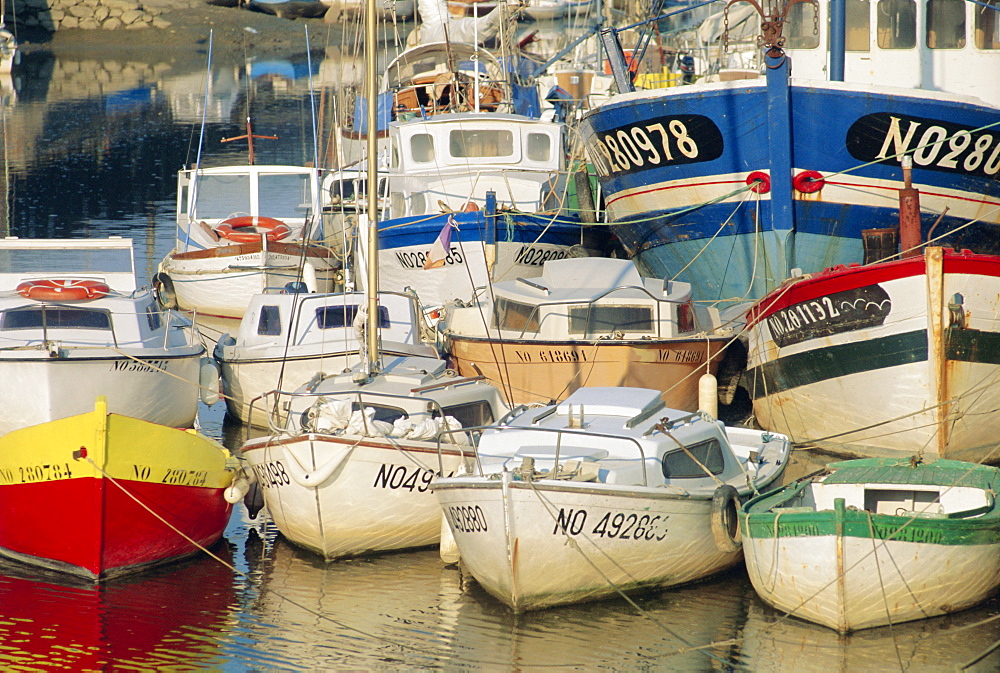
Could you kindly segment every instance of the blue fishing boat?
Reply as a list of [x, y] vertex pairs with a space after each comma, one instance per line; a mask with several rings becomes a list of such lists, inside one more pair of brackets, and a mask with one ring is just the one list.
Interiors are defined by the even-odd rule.
[[633, 92], [627, 77], [619, 78], [621, 94], [585, 115], [581, 129], [599, 178], [613, 231], [646, 274], [691, 282], [697, 299], [717, 301], [757, 300], [798, 270], [808, 273], [863, 260], [863, 231], [896, 226], [902, 158], [913, 159], [913, 186], [920, 191], [922, 240], [983, 253], [1000, 253], [1000, 78], [985, 75], [1000, 72], [997, 5], [965, 3], [960, 0], [847, 0], [794, 0], [763, 17], [763, 69], [722, 70], [693, 85]]

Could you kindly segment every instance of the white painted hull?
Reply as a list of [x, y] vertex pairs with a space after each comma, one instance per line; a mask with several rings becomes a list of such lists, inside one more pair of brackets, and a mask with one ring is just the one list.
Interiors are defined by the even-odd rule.
[[[776, 608], [843, 632], [935, 616], [957, 611], [981, 602], [1000, 586], [1000, 544], [978, 545], [943, 545], [891, 540], [874, 542], [869, 538], [843, 537], [843, 550], [839, 551], [837, 536], [780, 537], [776, 550], [774, 538], [744, 538], [747, 568], [753, 585], [762, 599]], [[841, 582], [837, 558], [842, 558], [844, 571]]]
[[442, 267], [427, 270], [423, 268], [429, 246], [419, 245], [379, 250], [379, 280], [381, 290], [402, 292], [408, 287], [415, 290], [423, 306], [439, 306], [456, 298], [467, 302], [473, 298], [474, 288], [485, 286], [492, 282], [541, 276], [543, 263], [550, 259], [564, 259], [571, 256], [571, 246], [539, 243], [529, 245], [517, 242], [489, 244], [473, 241], [459, 246], [454, 241], [451, 248], [458, 251], [462, 261], [450, 257]]
[[[927, 273], [902, 272], [891, 266], [856, 267], [778, 290], [758, 303], [765, 318], [750, 322], [748, 374], [743, 377], [754, 398], [754, 413], [761, 427], [790, 435], [797, 442], [814, 444], [846, 456], [909, 456], [921, 450], [924, 456], [983, 462], [1000, 460], [995, 440], [1000, 430], [1000, 386], [1000, 365], [990, 360], [1000, 336], [996, 326], [1000, 311], [1000, 265], [992, 255], [968, 259], [946, 251], [942, 271], [933, 272], [932, 249], [927, 250]], [[780, 346], [773, 322], [800, 315], [802, 325], [792, 324], [786, 333], [797, 339], [797, 330], [808, 328], [808, 307], [832, 305], [847, 293], [867, 292], [888, 309], [880, 323], [810, 337]], [[771, 311], [768, 303], [784, 295], [792, 304], [786, 309]], [[957, 319], [948, 304], [959, 296]], [[949, 328], [957, 320], [958, 329]]]
[[[435, 488], [465, 566], [484, 589], [517, 611], [609, 597], [621, 591], [667, 587], [697, 580], [739, 563], [742, 552], [724, 553], [716, 547], [710, 527], [711, 499], [670, 496], [663, 488], [618, 487], [589, 483], [558, 483], [511, 481], [507, 472], [503, 481], [472, 477], [454, 479]], [[569, 535], [563, 533], [557, 520], [561, 512]], [[613, 526], [616, 515], [621, 514], [620, 526]]]
[[105, 357], [40, 360], [7, 360], [0, 363], [0, 435], [24, 427], [35, 425], [92, 411], [95, 399], [100, 395], [106, 396], [109, 412], [172, 427], [191, 427], [197, 414], [198, 396], [195, 390], [198, 383], [202, 353], [201, 348], [184, 357], [158, 358], [156, 353], [134, 354], [154, 367], [117, 354]]
[[[300, 260], [299, 255], [272, 251], [258, 252], [241, 255], [186, 259], [170, 255], [161, 264], [160, 270], [171, 277], [179, 309], [215, 316], [241, 318], [253, 295], [273, 291], [280, 291], [287, 283], [302, 280], [302, 275], [298, 270]], [[332, 265], [333, 260], [328, 258], [309, 257], [308, 261], [315, 268], [316, 286], [310, 290], [318, 292], [332, 292], [335, 288], [335, 282], [339, 272]]]
[[[437, 544], [440, 538], [441, 512], [430, 486], [433, 476], [440, 469], [435, 442], [391, 443], [374, 439], [339, 438], [322, 435], [303, 435], [301, 440], [269, 443], [266, 439], [251, 442], [243, 447], [243, 454], [253, 467], [268, 510], [280, 532], [290, 541], [323, 556], [326, 560]], [[449, 474], [456, 470], [461, 459], [457, 454], [444, 455], [444, 473]]]

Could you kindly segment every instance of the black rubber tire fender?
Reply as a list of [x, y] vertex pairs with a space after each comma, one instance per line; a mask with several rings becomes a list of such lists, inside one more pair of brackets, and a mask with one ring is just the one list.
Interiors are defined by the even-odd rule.
[[720, 485], [713, 494], [711, 509], [711, 528], [714, 541], [719, 551], [726, 553], [734, 553], [742, 550], [742, 537], [739, 524], [739, 516], [740, 500], [738, 492], [732, 485]]

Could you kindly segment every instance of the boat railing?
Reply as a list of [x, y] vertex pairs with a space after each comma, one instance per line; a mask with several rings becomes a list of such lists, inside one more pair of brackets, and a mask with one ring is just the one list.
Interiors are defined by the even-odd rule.
[[[648, 477], [646, 467], [647, 458], [640, 441], [634, 437], [605, 433], [600, 433], [574, 428], [545, 428], [503, 424], [487, 425], [463, 428], [459, 430], [442, 431], [438, 438], [439, 468], [443, 471], [442, 438], [458, 432], [483, 434], [487, 430], [491, 431], [502, 432], [509, 430], [527, 432], [533, 436], [540, 432], [555, 434], [555, 451], [552, 460], [552, 466], [548, 473], [548, 478], [558, 478], [561, 472], [566, 466], [561, 464], [560, 460], [563, 449], [563, 438], [568, 435], [603, 440], [619, 441], [633, 444], [637, 450], [642, 468], [642, 486], [648, 486]], [[476, 441], [473, 445], [473, 452], [479, 476], [486, 476], [482, 464], [480, 452]], [[526, 475], [529, 480], [533, 475]], [[582, 448], [576, 445], [575, 449]], [[514, 453], [511, 458], [516, 457]]]
[[[427, 418], [446, 418], [446, 413], [435, 399], [380, 392], [353, 390], [326, 392], [307, 392], [272, 390], [251, 399], [248, 418], [252, 418], [255, 404], [259, 401], [263, 401], [262, 406], [267, 412], [268, 426], [272, 435], [290, 431], [289, 423], [293, 416], [291, 405], [293, 399], [311, 398], [333, 400], [351, 400], [357, 404], [357, 410], [352, 407], [352, 411], [361, 410], [365, 428], [365, 436], [391, 438], [368, 425], [369, 419], [364, 413], [365, 406], [372, 407], [371, 401], [405, 401], [411, 403], [415, 400], [423, 402], [426, 406], [424, 412], [412, 412], [402, 407], [395, 407], [407, 417], [426, 414]], [[451, 434], [464, 431], [464, 429], [439, 432], [437, 439], [438, 450], [440, 458], [441, 434]], [[304, 419], [299, 421], [298, 428], [310, 432], [322, 432], [308, 428]], [[460, 442], [456, 441], [452, 445], [465, 458], [465, 449]], [[296, 412], [301, 417], [305, 416], [313, 405]], [[468, 435], [469, 445], [474, 447], [474, 435]], [[282, 408], [281, 403], [283, 398], [289, 398]], [[459, 384], [468, 379], [456, 379]], [[281, 426], [283, 414], [285, 427]], [[267, 401], [273, 398], [273, 403]]]

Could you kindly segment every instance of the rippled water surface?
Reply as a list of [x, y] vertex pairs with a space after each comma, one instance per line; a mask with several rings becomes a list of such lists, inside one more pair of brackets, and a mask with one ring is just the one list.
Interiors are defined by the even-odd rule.
[[[1000, 599], [955, 615], [842, 637], [829, 630], [780, 615], [757, 599], [742, 567], [698, 585], [638, 597], [515, 615], [430, 550], [329, 564], [286, 543], [264, 519], [251, 521], [240, 504], [222, 542], [208, 555], [96, 588], [0, 561], [0, 670], [206, 668], [219, 669], [357, 669], [440, 668], [444, 669], [789, 670], [954, 670], [989, 649], [1000, 637]], [[243, 161], [242, 149], [218, 141], [242, 133], [249, 90], [256, 132], [281, 138], [258, 143], [259, 163], [298, 163], [313, 158], [307, 80], [270, 75], [247, 82], [239, 66], [214, 73], [209, 106], [204, 108], [205, 72], [189, 65], [122, 61], [110, 53], [73, 58], [28, 54], [16, 76], [0, 82], [5, 208], [0, 214], [0, 232], [27, 238], [128, 236], [135, 241], [140, 278], [147, 283], [172, 244], [176, 170], [194, 161], [203, 111], [209, 121], [203, 143], [210, 163]], [[243, 439], [244, 429], [225, 422], [223, 405], [201, 409], [202, 429], [235, 449]], [[970, 670], [1000, 670], [1000, 651], [993, 649]], [[301, 72], [289, 64], [257, 71]], [[316, 85], [324, 68], [343, 65], [318, 61]]]

